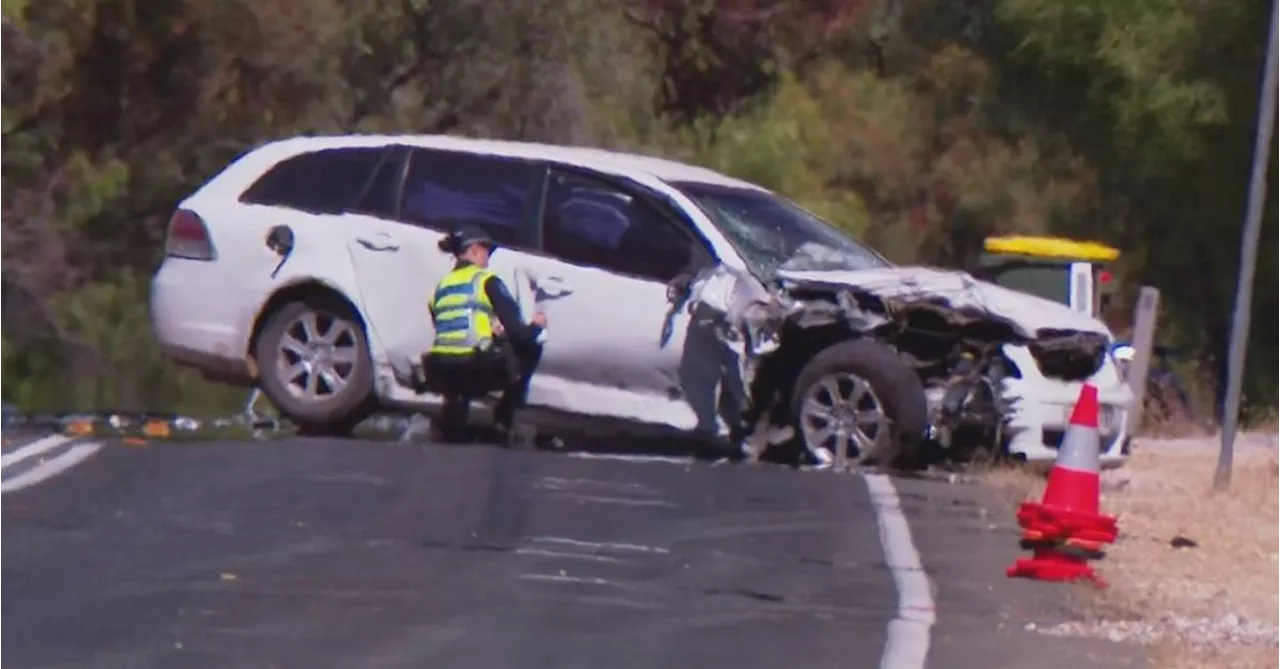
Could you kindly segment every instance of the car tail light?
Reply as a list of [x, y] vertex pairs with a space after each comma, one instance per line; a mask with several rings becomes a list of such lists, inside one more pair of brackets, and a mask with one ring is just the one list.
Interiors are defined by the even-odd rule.
[[167, 256], [199, 260], [214, 260], [216, 255], [207, 226], [200, 216], [190, 210], [178, 209], [172, 216], [169, 222], [165, 251]]

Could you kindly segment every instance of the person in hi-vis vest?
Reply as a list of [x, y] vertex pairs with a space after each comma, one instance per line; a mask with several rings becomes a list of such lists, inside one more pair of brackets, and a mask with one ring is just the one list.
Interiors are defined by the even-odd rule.
[[541, 347], [537, 340], [546, 323], [545, 315], [539, 311], [527, 325], [522, 319], [519, 306], [501, 279], [488, 269], [489, 259], [498, 244], [482, 229], [465, 225], [454, 230], [439, 243], [440, 250], [455, 255], [456, 267], [437, 284], [429, 309], [435, 326], [435, 340], [423, 363], [428, 388], [445, 397], [437, 436], [444, 441], [465, 441], [470, 401], [499, 389], [503, 394], [494, 409], [495, 438], [505, 440], [517, 408], [523, 405], [533, 371], [541, 355]]

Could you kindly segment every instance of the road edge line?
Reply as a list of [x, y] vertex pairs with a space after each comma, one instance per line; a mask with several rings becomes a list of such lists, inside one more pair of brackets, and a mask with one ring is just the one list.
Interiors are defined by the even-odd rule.
[[883, 474], [862, 473], [862, 477], [867, 486], [876, 515], [880, 538], [886, 563], [892, 573], [898, 596], [897, 607], [887, 627], [886, 641], [880, 664], [881, 669], [924, 669], [931, 641], [931, 630], [936, 621], [936, 612], [932, 584], [923, 567], [919, 553], [914, 543], [909, 523], [902, 509], [899, 496], [891, 478]]

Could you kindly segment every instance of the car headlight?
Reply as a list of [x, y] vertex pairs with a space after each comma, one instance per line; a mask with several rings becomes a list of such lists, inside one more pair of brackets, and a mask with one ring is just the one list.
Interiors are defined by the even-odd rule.
[[1111, 358], [1117, 369], [1118, 375], [1122, 381], [1127, 381], [1129, 366], [1134, 356], [1135, 351], [1131, 345], [1124, 344], [1114, 346], [1110, 352]]

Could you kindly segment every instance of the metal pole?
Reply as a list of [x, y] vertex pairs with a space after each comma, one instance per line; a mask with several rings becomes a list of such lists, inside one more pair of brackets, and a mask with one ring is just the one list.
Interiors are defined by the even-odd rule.
[[1128, 367], [1127, 380], [1133, 395], [1132, 404], [1126, 420], [1126, 436], [1134, 436], [1142, 420], [1146, 389], [1154, 341], [1154, 333], [1157, 319], [1159, 299], [1159, 290], [1149, 286], [1140, 287], [1138, 302], [1135, 308], [1133, 331], [1130, 344], [1134, 351], [1134, 356]]
[[1273, 2], [1260, 106], [1246, 216], [1241, 239], [1241, 258], [1233, 317], [1231, 340], [1228, 356], [1227, 392], [1224, 403], [1221, 447], [1214, 479], [1214, 489], [1227, 488], [1230, 482], [1235, 434], [1237, 430], [1241, 399], [1245, 353], [1252, 300], [1252, 287], [1255, 271], [1258, 240], [1261, 228], [1262, 209], [1266, 199], [1267, 187], [1266, 179], [1276, 118], [1277, 87], [1276, 80], [1277, 30], [1277, 9]]

